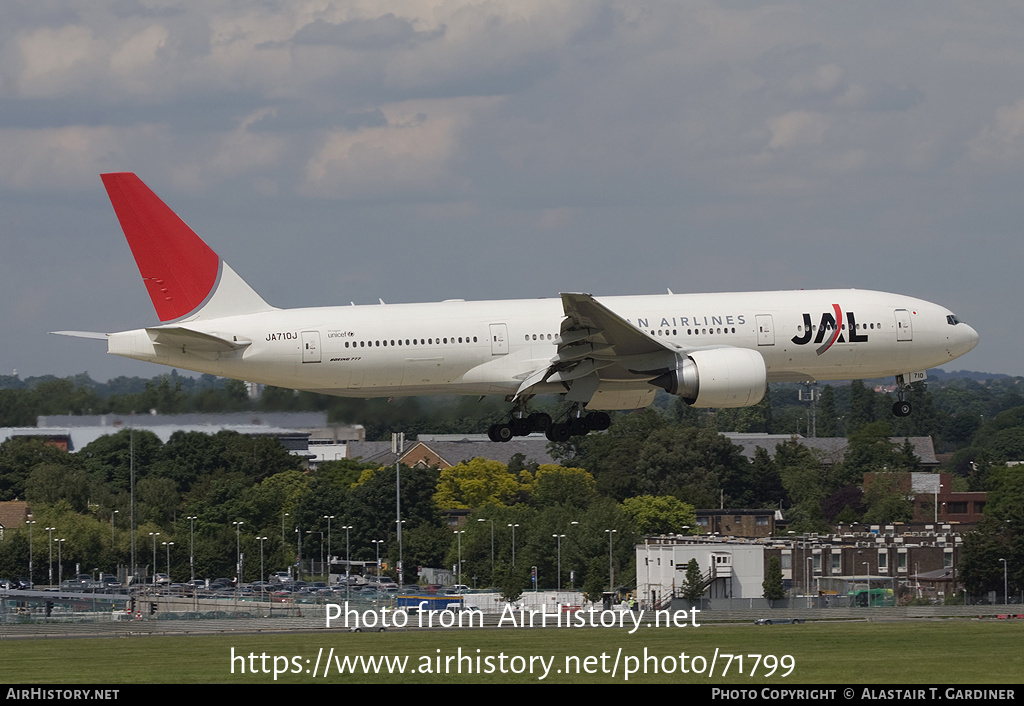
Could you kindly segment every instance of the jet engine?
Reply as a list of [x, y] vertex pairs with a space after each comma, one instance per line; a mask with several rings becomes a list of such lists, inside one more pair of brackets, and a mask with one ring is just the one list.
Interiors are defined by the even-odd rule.
[[679, 356], [675, 368], [653, 379], [649, 383], [681, 397], [690, 406], [721, 408], [752, 406], [763, 398], [766, 388], [766, 367], [763, 357], [756, 351], [730, 347], [693, 351], [685, 356]]

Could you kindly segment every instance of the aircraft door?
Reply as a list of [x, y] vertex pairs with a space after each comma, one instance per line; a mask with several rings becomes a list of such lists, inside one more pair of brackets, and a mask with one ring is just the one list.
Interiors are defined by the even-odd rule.
[[490, 332], [492, 355], [504, 355], [509, 352], [508, 343], [507, 325], [503, 323], [490, 324]]
[[302, 357], [302, 363], [321, 363], [320, 340], [320, 335], [318, 331], [301, 331]]
[[755, 315], [758, 340], [758, 346], [773, 346], [775, 342], [774, 328], [772, 315], [768, 314]]
[[897, 341], [913, 341], [911, 317], [909, 311], [905, 309], [898, 309], [894, 311], [897, 331]]

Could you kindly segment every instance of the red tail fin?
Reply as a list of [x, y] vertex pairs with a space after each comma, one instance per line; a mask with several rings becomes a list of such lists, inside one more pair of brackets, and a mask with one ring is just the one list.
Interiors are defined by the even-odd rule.
[[114, 173], [100, 175], [160, 320], [164, 322], [180, 319], [199, 309], [212, 294], [217, 283], [221, 265], [220, 257], [133, 173]]

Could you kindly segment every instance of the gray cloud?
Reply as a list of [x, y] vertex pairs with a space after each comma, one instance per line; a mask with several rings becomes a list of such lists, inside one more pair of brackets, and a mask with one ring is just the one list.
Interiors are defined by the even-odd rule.
[[330, 3], [274, 0], [253, 3], [120, 0], [108, 3], [17, 3], [5, 9], [0, 29], [0, 209], [6, 250], [0, 264], [7, 304], [0, 312], [0, 366], [38, 373], [148, 374], [152, 371], [42, 334], [58, 328], [128, 328], [151, 323], [153, 315], [96, 174], [113, 169], [135, 169], [265, 296], [280, 305], [554, 295], [569, 288], [605, 293], [851, 286], [905, 292], [944, 303], [980, 329], [983, 342], [962, 365], [1024, 375], [1017, 353], [1023, 335], [1003, 323], [992, 302], [1018, 299], [1020, 198], [1024, 177], [1023, 20], [1013, 8], [941, 2], [907, 6], [796, 2], [743, 5], [724, 1], [550, 3], [531, 0]]

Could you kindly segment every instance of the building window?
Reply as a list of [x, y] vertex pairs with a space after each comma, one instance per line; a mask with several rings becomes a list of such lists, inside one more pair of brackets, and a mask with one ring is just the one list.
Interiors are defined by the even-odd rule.
[[879, 572], [886, 571], [888, 570], [888, 555], [887, 550], [880, 550], [878, 553], [878, 568]]
[[821, 572], [822, 564], [822, 558], [820, 552], [813, 552], [812, 563], [812, 570], [819, 573]]
[[781, 568], [784, 570], [792, 570], [792, 557], [791, 553], [787, 552], [783, 552], [781, 556]]
[[908, 559], [907, 554], [904, 550], [898, 553], [898, 571], [906, 571], [907, 567]]
[[947, 569], [952, 567], [953, 559], [953, 554], [952, 549], [945, 549], [943, 553], [943, 568]]
[[951, 501], [946, 503], [946, 514], [967, 514], [967, 501]]
[[705, 517], [698, 517], [697, 520], [697, 525], [704, 527], [707, 527], [709, 523], [709, 518]]
[[833, 553], [831, 556], [831, 573], [836, 575], [841, 574], [842, 569], [841, 565], [842, 563], [841, 561], [842, 557], [841, 553]]
[[756, 516], [755, 521], [756, 526], [769, 526], [769, 516], [763, 516]]

